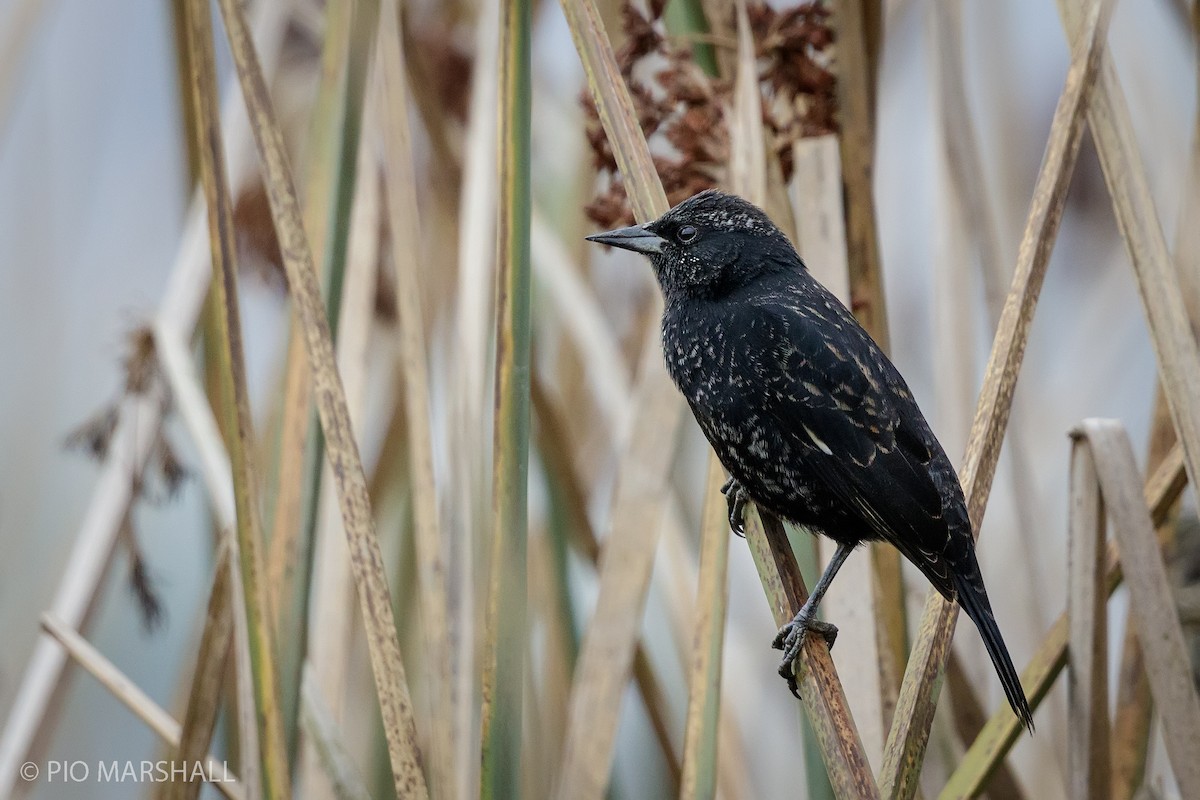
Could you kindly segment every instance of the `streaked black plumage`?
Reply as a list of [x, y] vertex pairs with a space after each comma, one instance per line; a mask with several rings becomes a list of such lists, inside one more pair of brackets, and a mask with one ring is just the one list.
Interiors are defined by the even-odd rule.
[[808, 628], [832, 638], [837, 629], [815, 620], [815, 607], [850, 549], [865, 541], [888, 541], [919, 568], [944, 597], [958, 601], [979, 630], [1014, 712], [1032, 729], [1031, 712], [993, 614], [979, 569], [962, 490], [952, 465], [925, 420], [902, 376], [848, 310], [811, 276], [790, 243], [759, 208], [735, 196], [709, 190], [682, 203], [654, 222], [588, 238], [648, 255], [665, 298], [662, 335], [667, 368], [732, 479], [726, 488], [734, 528], [740, 527], [740, 503], [747, 497], [779, 516], [830, 537], [840, 545], [837, 555], [795, 621], [781, 631], [775, 645], [787, 651], [781, 673], [792, 680], [792, 663]]

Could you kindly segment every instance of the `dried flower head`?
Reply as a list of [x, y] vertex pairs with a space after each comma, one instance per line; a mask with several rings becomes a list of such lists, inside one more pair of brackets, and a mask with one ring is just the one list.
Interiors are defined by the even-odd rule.
[[270, 286], [282, 292], [287, 291], [287, 282], [280, 249], [265, 187], [261, 180], [253, 180], [237, 196], [234, 207], [234, 224], [239, 264], [241, 268], [257, 276]]
[[116, 404], [111, 404], [103, 408], [66, 436], [64, 442], [64, 447], [70, 450], [82, 451], [97, 461], [103, 461], [107, 456], [119, 417], [119, 410]]
[[125, 545], [130, 557], [130, 571], [128, 579], [128, 586], [136, 601], [140, 612], [143, 629], [148, 633], [154, 633], [161, 625], [165, 616], [163, 604], [148, 570], [147, 563], [134, 530], [131, 519], [127, 517], [120, 532], [120, 539]]
[[[626, 39], [616, 56], [669, 201], [673, 205], [702, 190], [714, 187], [723, 179], [731, 150], [727, 119], [732, 102], [732, 83], [709, 76], [696, 64], [689, 46], [674, 43], [662, 35], [659, 20], [663, 3], [651, 3], [648, 17], [628, 1], [620, 9]], [[833, 35], [825, 3], [818, 0], [780, 11], [765, 5], [753, 5], [748, 15], [758, 57], [759, 81], [763, 95], [764, 123], [786, 179], [791, 179], [791, 144], [799, 138], [836, 131], [836, 84], [831, 66]], [[605, 228], [632, 223], [633, 217], [617, 165], [590, 95], [582, 95], [587, 119], [586, 133], [600, 179], [597, 193], [586, 209], [589, 218]]]
[[165, 432], [160, 432], [155, 451], [156, 461], [167, 499], [174, 499], [185, 481], [191, 476], [188, 469], [180, 459]]
[[125, 389], [128, 394], [143, 396], [151, 386], [158, 373], [158, 363], [153, 332], [149, 325], [141, 325], [131, 331], [128, 336], [128, 350], [123, 361], [125, 376]]

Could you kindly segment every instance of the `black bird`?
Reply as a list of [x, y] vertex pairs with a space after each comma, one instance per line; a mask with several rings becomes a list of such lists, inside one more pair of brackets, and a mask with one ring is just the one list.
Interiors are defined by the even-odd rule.
[[837, 628], [816, 619], [816, 608], [848, 553], [864, 541], [886, 540], [917, 566], [945, 598], [958, 601], [977, 627], [1015, 714], [1032, 731], [1031, 710], [995, 620], [978, 565], [964, 497], [957, 475], [897, 369], [839, 300], [814, 279], [784, 234], [754, 205], [738, 197], [710, 190], [688, 199], [653, 222], [594, 235], [587, 239], [648, 255], [665, 300], [661, 339], [668, 370], [731, 478], [725, 487], [733, 529], [742, 532], [742, 508], [748, 499], [784, 519], [834, 539], [839, 547], [795, 619], [779, 631], [773, 646], [786, 652], [779, 670], [796, 692], [793, 663], [808, 629], [821, 633], [831, 644]]

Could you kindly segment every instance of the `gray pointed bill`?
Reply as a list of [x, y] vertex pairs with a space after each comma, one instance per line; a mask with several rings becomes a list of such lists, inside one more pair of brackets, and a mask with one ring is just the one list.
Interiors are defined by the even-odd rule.
[[595, 242], [648, 255], [659, 253], [665, 240], [643, 226], [635, 225], [589, 236], [585, 239]]

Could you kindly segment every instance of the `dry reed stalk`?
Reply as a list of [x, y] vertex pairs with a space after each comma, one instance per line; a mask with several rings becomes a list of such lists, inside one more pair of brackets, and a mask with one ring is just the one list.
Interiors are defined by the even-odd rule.
[[736, 695], [729, 695], [731, 702], [724, 702], [719, 712], [718, 727], [718, 762], [717, 766], [718, 796], [721, 800], [744, 800], [753, 796], [752, 782], [749, 773], [746, 742], [735, 710], [738, 698]]
[[454, 672], [449, 613], [450, 606], [433, 462], [432, 420], [430, 410], [430, 386], [421, 298], [420, 273], [424, 260], [408, 113], [409, 104], [398, 2], [383, 1], [380, 18], [374, 102], [383, 120], [383, 164], [400, 342], [400, 358], [404, 375], [404, 409], [407, 416], [409, 472], [412, 483], [413, 521], [421, 599], [420, 610], [425, 638], [427, 673], [434, 710], [430, 722], [430, 768], [433, 791], [440, 798], [454, 798], [456, 722]]
[[1109, 735], [1107, 645], [1107, 594], [1104, 590], [1104, 544], [1106, 524], [1105, 506], [1091, 452], [1077, 444], [1072, 450], [1068, 531], [1069, 563], [1067, 617], [1069, 621], [1068, 648], [1068, 794], [1077, 800], [1109, 796]]
[[238, 580], [232, 582], [234, 617], [234, 635], [232, 653], [234, 671], [233, 682], [233, 700], [228, 706], [234, 719], [232, 729], [236, 736], [242, 780], [246, 787], [247, 800], [257, 800], [262, 796], [261, 761], [258, 756], [260, 749], [255, 701], [248, 626], [246, 619], [244, 594], [242, 582]]
[[[1200, 105], [1198, 103], [1193, 127], [1188, 169], [1182, 181], [1183, 195], [1177, 218], [1175, 242], [1175, 257], [1185, 301], [1194, 327], [1200, 320], [1200, 279], [1195, 268], [1196, 259], [1200, 257], [1200, 226], [1189, 223], [1200, 217]], [[1193, 41], [1200, 44], [1200, 8], [1192, 6]], [[1197, 64], [1197, 77], [1200, 81], [1200, 60]]]
[[494, 326], [494, 289], [495, 231], [497, 208], [496, 134], [499, 56], [499, 3], [486, 3], [479, 7], [473, 44], [475, 62], [471, 78], [470, 104], [466, 126], [458, 214], [457, 283], [454, 302], [453, 371], [450, 376], [450, 412], [444, 437], [450, 456], [450, 491], [457, 500], [447, 506], [443, 517], [449, 534], [448, 581], [460, 599], [449, 609], [456, 677], [454, 691], [458, 737], [455, 762], [459, 765], [459, 797], [473, 797], [479, 794], [479, 742], [475, 711], [479, 701], [480, 623], [485, 614], [486, 592], [476, 590], [476, 585], [484, 585], [488, 552], [482, 535], [487, 525], [485, 491], [492, 438], [481, 397], [488, 397], [489, 345]]
[[732, 191], [765, 209], [767, 196], [767, 162], [762, 102], [754, 40], [749, 21], [745, 0], [739, 0], [735, 3], [737, 55], [733, 94], [733, 109], [729, 120], [730, 136], [729, 178]]
[[590, 0], [563, 0], [562, 6], [602, 124], [618, 165], [635, 218], [644, 222], [654, 220], [668, 209], [668, 202], [650, 156], [634, 105], [603, 26], [595, 3]]
[[[1077, 433], [1077, 447], [1086, 448], [1093, 462], [1104, 503], [1113, 521], [1113, 528], [1130, 594], [1131, 623], [1138, 627], [1150, 685], [1163, 724], [1165, 745], [1182, 797], [1200, 796], [1200, 762], [1195, 758], [1200, 749], [1200, 698], [1192, 679], [1192, 671], [1163, 559], [1155, 533], [1153, 520], [1138, 489], [1140, 479], [1131, 444], [1122, 426], [1114, 420], [1084, 420]], [[1100, 765], [1107, 770], [1107, 740], [1098, 741]], [[1107, 684], [1098, 690], [1107, 693]]]
[[703, 516], [699, 579], [697, 593], [697, 614], [692, 628], [694, 638], [689, 667], [687, 720], [685, 730], [680, 798], [714, 798], [717, 790], [718, 752], [720, 727], [722, 656], [728, 597], [728, 564], [729, 534], [724, 500], [718, 489], [724, 481], [724, 472], [715, 457], [710, 454]]
[[[189, 345], [171, 323], [160, 318], [153, 323], [155, 348], [161, 372], [170, 387], [174, 409], [181, 419], [198, 454], [205, 492], [211, 511], [218, 550], [229, 541], [237, 523], [230, 463], [223, 437], [196, 368]], [[244, 759], [244, 765], [238, 764], [244, 779], [261, 792], [256, 756], [251, 755], [258, 752], [257, 736], [250, 733], [255, 724], [253, 717], [237, 713], [245, 702], [253, 710], [253, 689], [249, 665], [249, 638], [245, 623], [245, 610], [241, 592], [230, 588], [228, 601], [233, 605], [230, 636], [235, 643], [234, 668], [226, 669], [226, 660], [221, 661], [221, 672], [232, 691], [228, 700], [233, 728], [229, 746]], [[197, 669], [212, 668], [211, 657], [199, 655], [195, 669], [181, 673], [177, 690], [193, 695], [195, 682], [202, 679]], [[206, 360], [213, 363], [214, 347], [205, 346]], [[201, 653], [211, 653], [212, 645], [201, 642]], [[160, 796], [173, 789], [168, 784], [158, 788]], [[182, 26], [183, 1], [179, 5]], [[218, 558], [214, 563], [219, 567], [222, 562]], [[187, 76], [190, 81], [190, 57]]]
[[[535, 445], [548, 470], [557, 477], [565, 497], [564, 506], [570, 516], [569, 527], [576, 535], [573, 545], [592, 566], [598, 568], [601, 549], [587, 511], [586, 492], [580, 470], [573, 459], [567, 417], [560, 404], [546, 388], [540, 376], [535, 372], [532, 385], [532, 403], [538, 423], [535, 429]], [[632, 668], [635, 684], [645, 705], [650, 722], [672, 777], [681, 775], [680, 759], [671, 738], [670, 717], [661, 684], [654, 671], [643, 642], [637, 641]]]
[[306, 668], [302, 676], [300, 712], [300, 722], [308, 742], [313, 746], [321, 768], [328, 779], [330, 791], [337, 800], [369, 800], [370, 796], [364, 781], [329, 709], [321, 697], [310, 668]]
[[[181, 725], [159, 706], [109, 660], [62, 620], [52, 613], [46, 613], [41, 618], [42, 629], [62, 648], [64, 652], [89, 673], [106, 689], [140, 719], [162, 740], [171, 748], [179, 748], [181, 741]], [[201, 753], [210, 781], [219, 792], [230, 800], [242, 800], [247, 796], [244, 785], [228, 772], [219, 761], [205, 751]]]
[[396, 789], [401, 796], [425, 796], [427, 792], [416, 748], [412, 709], [392, 614], [390, 598], [366, 489], [366, 480], [350, 427], [345, 397], [335, 365], [330, 332], [321, 303], [320, 288], [305, 234], [283, 139], [270, 104], [269, 95], [253, 44], [248, 37], [243, 12], [235, 0], [221, 0], [220, 8], [263, 165], [272, 214], [291, 289], [304, 327], [317, 404], [327, 443], [327, 453], [335, 478], [363, 615]]
[[849, 273], [838, 139], [834, 134], [798, 139], [793, 145], [793, 178], [791, 192], [797, 235], [796, 245], [813, 275], [844, 304], [850, 307]]
[[[822, 603], [824, 616], [843, 625], [836, 654], [830, 651], [848, 697], [861, 698], [859, 702], [868, 706], [855, 715], [868, 760], [878, 764], [886, 728], [881, 721], [889, 718], [895, 699], [881, 690], [882, 685], [894, 685], [899, 679], [893, 660], [880, 657], [880, 648], [888, 639], [881, 615], [871, 613], [882, 590], [874, 575], [873, 558], [868, 550], [866, 557], [853, 555], [842, 568], [849, 576], [832, 583]], [[847, 306], [851, 307], [839, 139], [835, 134], [799, 139], [793, 145], [793, 177], [790, 191], [797, 233], [796, 246], [814, 276]], [[831, 790], [824, 774], [812, 775], [821, 753], [806, 732], [804, 745], [810, 792], [827, 795]], [[832, 543], [823, 537], [816, 538], [817, 568], [826, 563], [833, 553]], [[871, 593], [869, 603], [862, 602], [864, 588]], [[875, 697], [883, 701], [877, 707]], [[872, 717], [864, 722], [863, 714]]]
[[[206, 610], [205, 620], [189, 695], [180, 730], [178, 747], [172, 754], [175, 759], [186, 764], [197, 763], [207, 753], [215, 727], [233, 634], [232, 581], [237, 542], [227, 532], [215, 560], [215, 573]], [[201, 790], [198, 782], [185, 780], [166, 783], [161, 786], [159, 796], [171, 800], [195, 800]]]
[[[134, 486], [153, 451], [156, 433], [165, 412], [160, 396], [149, 400], [131, 400], [123, 407], [109, 450], [51, 606], [51, 612], [74, 630], [85, 631], [92, 607], [112, 557], [117, 537], [136, 495]], [[7, 796], [13, 790], [19, 765], [26, 760], [37, 760], [56, 718], [67, 659], [59, 644], [44, 636], [35, 645], [0, 737], [0, 796]], [[193, 201], [164, 296], [155, 317], [156, 336], [164, 329], [189, 339], [195, 328], [211, 276], [203, 199]], [[288, 10], [280, 3], [264, 3], [255, 10], [253, 28], [264, 54], [264, 62], [273, 68], [280, 52]], [[223, 136], [230, 148], [229, 173], [235, 180], [247, 173], [250, 162], [248, 120], [243, 113], [223, 113]], [[230, 98], [230, 110], [238, 108], [237, 98]]]
[[[366, 391], [366, 357], [378, 260], [379, 192], [376, 163], [369, 148], [362, 146], [365, 98], [378, 19], [378, 0], [331, 6], [326, 50], [322, 57], [321, 100], [328, 102], [314, 114], [316, 181], [307, 197], [306, 219], [322, 215], [324, 235], [320, 268], [328, 326], [335, 343], [335, 358], [346, 399], [351, 435], [360, 430]], [[311, 391], [304, 387], [305, 413], [309, 421], [304, 457], [303, 504], [300, 529], [287, 532], [296, 542], [286, 550], [296, 558], [287, 573], [292, 580], [285, 614], [281, 615], [282, 640], [288, 642], [285, 680], [288, 722], [292, 745], [296, 742], [304, 658], [308, 659], [336, 720], [340, 721], [348, 687], [348, 653], [352, 652], [354, 625], [352, 569], [341, 526], [330, 464], [326, 460], [324, 434], [311, 413]], [[320, 780], [315, 758], [305, 759], [304, 780]], [[343, 307], [350, 311], [346, 326], [341, 324]], [[359, 181], [360, 164], [368, 179]], [[349, 253], [353, 244], [361, 252]]]
[[837, 32], [837, 92], [841, 123], [840, 128], [842, 171], [846, 197], [846, 227], [852, 309], [860, 322], [885, 351], [891, 348], [883, 289], [881, 259], [876, 228], [873, 189], [873, 170], [875, 135], [874, 114], [875, 77], [869, 46], [869, 21], [876, 13], [870, 10], [875, 0], [848, 0], [834, 6], [834, 26]]
[[524, 716], [528, 622], [527, 556], [531, 346], [530, 248], [531, 180], [529, 168], [531, 127], [531, 3], [527, 0], [507, 0], [501, 4], [498, 141], [500, 206], [497, 228], [495, 399], [493, 466], [493, 518], [485, 650], [483, 661], [481, 727], [482, 747], [481, 798], [518, 796], [522, 785], [522, 741], [525, 735]]
[[548, 306], [558, 315], [558, 322], [578, 353], [578, 360], [586, 366], [585, 375], [594, 394], [595, 401], [607, 418], [607, 426], [613, 433], [612, 439], [618, 442], [625, 440], [629, 422], [628, 399], [631, 391], [627, 366], [608, 322], [592, 289], [583, 279], [575, 258], [542, 216], [535, 211], [532, 218], [531, 245], [534, 273], [539, 285], [553, 300]]
[[[1023, 728], [1009, 707], [1005, 705], [996, 710], [973, 743], [939, 796], [945, 799], [975, 797], [983, 791], [991, 774], [1008, 752]], [[1069, 622], [1065, 610], [1052, 624], [1022, 675], [1022, 684], [1025, 688], [1032, 708], [1036, 709], [1066, 664]], [[1187, 484], [1182, 448], [1175, 444], [1143, 486], [1143, 500], [1154, 524], [1160, 527]], [[1110, 597], [1124, 577], [1115, 542], [1109, 542], [1106, 553], [1105, 590]]]
[[[978, 738], [989, 718], [972, 685], [963, 664], [956, 651], [951, 650], [947, 659], [945, 681], [954, 717], [954, 731], [959, 741], [955, 743], [960, 747], [950, 764], [959, 764], [968, 747]], [[1007, 761], [1002, 760], [994, 766], [987, 783], [987, 789], [990, 794], [1010, 800], [1019, 800], [1025, 797], [1025, 793]]]
[[[796, 677], [804, 704], [817, 739], [832, 787], [838, 798], [877, 798], [879, 792], [831, 660], [828, 647], [824, 641], [806, 638], [796, 664]], [[764, 515], [750, 503], [746, 515], [746, 536], [776, 623], [781, 626], [791, 620], [807, 598], [807, 591], [781, 522], [773, 517]]]
[[197, 127], [194, 132], [207, 207], [214, 277], [212, 288], [218, 323], [218, 360], [222, 384], [222, 404], [230, 418], [226, 424], [235, 496], [237, 541], [250, 650], [265, 793], [268, 798], [284, 798], [290, 795], [289, 768], [279, 699], [278, 666], [271, 626], [262, 550], [258, 476], [252, 455], [255, 444], [250, 414], [237, 288], [237, 269], [233, 231], [233, 201], [228, 189], [224, 150], [219, 131], [215, 61], [209, 4], [204, 0], [194, 0], [186, 6], [192, 68], [191, 93]]
[[[1122, 653], [1117, 676], [1117, 699], [1114, 711], [1109, 759], [1111, 766], [1111, 797], [1115, 800], [1132, 800], [1143, 786], [1152, 729], [1153, 701], [1137, 632], [1135, 626], [1127, 625], [1122, 644]], [[1159, 526], [1158, 535], [1161, 540], [1166, 532]]]
[[[159, 315], [153, 326], [156, 351], [163, 374], [170, 388], [173, 406], [181, 418], [199, 455], [206, 493], [218, 530], [232, 532], [237, 524], [231, 465], [217, 421], [202, 386], [182, 331], [175, 329], [175, 320]], [[261, 791], [253, 686], [249, 647], [249, 633], [246, 624], [244, 594], [239, 581], [231, 585], [234, 696], [230, 701], [237, 731], [236, 742], [242, 761], [242, 776], [250, 799], [258, 797]]]
[[[978, 535], [1011, 405], [1012, 396], [1052, 246], [1056, 236], [1071, 175], [1080, 146], [1087, 96], [1097, 74], [1112, 4], [1111, 0], [1100, 0], [1092, 6], [1085, 29], [1076, 42], [1063, 93], [1056, 108], [1046, 152], [1039, 173], [1013, 279], [990, 356], [965, 459], [960, 474], [974, 531]], [[936, 701], [935, 695], [957, 617], [957, 606], [931, 591], [910, 657], [885, 751], [879, 783], [884, 797], [910, 798], [915, 791]]]
[[[577, 648], [574, 628], [573, 599], [570, 595], [566, 516], [561, 509], [561, 496], [555, 487], [556, 476], [547, 468], [543, 474], [552, 497], [548, 512], [539, 524], [531, 519], [529, 563], [530, 628], [544, 630], [544, 642], [540, 647], [532, 646], [527, 654], [530, 680], [527, 690], [532, 696], [525, 712], [532, 722], [525, 747], [537, 755], [533, 763], [551, 765], [559, 763], [569, 687]], [[548, 797], [553, 789], [554, 770], [536, 768], [523, 772], [523, 790], [526, 797]], [[536, 438], [531, 443], [531, 464], [532, 460]], [[536, 418], [536, 401], [532, 406]]]
[[303, 522], [305, 474], [308, 461], [308, 435], [312, 414], [311, 382], [304, 347], [302, 328], [293, 320], [289, 333], [285, 362], [279, 429], [279, 444], [275, 455], [277, 492], [273, 498], [272, 520], [267, 559], [268, 581], [281, 630], [285, 623], [284, 616], [292, 613], [290, 603], [300, 563], [299, 540]]
[[[1153, 704], [1143, 658], [1135, 626], [1127, 626], [1122, 648], [1122, 656], [1118, 682], [1117, 705], [1114, 713], [1111, 756], [1113, 793], [1114, 800], [1131, 800], [1143, 783], [1150, 738]], [[1174, 262], [1194, 332], [1200, 319], [1200, 298], [1193, 283], [1195, 270], [1189, 268], [1200, 256], [1200, 227], [1190, 223], [1200, 202], [1200, 110], [1194, 127], [1190, 167], [1184, 182], [1185, 190], [1177, 217]], [[1149, 471], [1156, 469], [1176, 440], [1168, 407], [1160, 384], [1156, 390], [1147, 466]], [[1156, 523], [1160, 540], [1169, 541], [1175, 519]], [[1200, 13], [1194, 18], [1200, 22]]]

